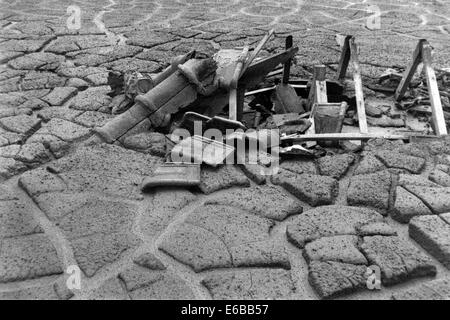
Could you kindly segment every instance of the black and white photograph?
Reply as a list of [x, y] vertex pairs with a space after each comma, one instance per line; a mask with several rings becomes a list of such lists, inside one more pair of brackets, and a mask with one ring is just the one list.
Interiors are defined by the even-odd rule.
[[150, 308], [166, 301], [166, 318], [225, 319], [235, 316], [252, 319], [277, 315], [276, 302], [299, 312], [300, 302], [334, 300], [450, 300], [450, 23], [450, 0], [0, 0], [0, 300], [145, 300]]

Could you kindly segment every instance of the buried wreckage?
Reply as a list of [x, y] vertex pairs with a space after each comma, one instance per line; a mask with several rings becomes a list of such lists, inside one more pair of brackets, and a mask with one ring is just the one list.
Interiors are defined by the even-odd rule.
[[[153, 176], [144, 179], [143, 188], [165, 185], [194, 186], [200, 184], [200, 163], [215, 166], [238, 158], [234, 143], [240, 142], [259, 141], [267, 150], [276, 151], [271, 154], [259, 151], [253, 162], [269, 166], [272, 157], [287, 155], [314, 157], [324, 151], [321, 147], [343, 145], [351, 141], [365, 141], [376, 138], [409, 140], [418, 136], [427, 138], [447, 135], [446, 123], [440, 95], [450, 94], [440, 90], [435, 72], [431, 65], [431, 45], [425, 40], [420, 40], [409, 66], [402, 75], [394, 71], [380, 77], [380, 83], [388, 81], [391, 87], [381, 86], [372, 90], [391, 93], [399, 108], [431, 116], [431, 126], [435, 135], [414, 131], [401, 134], [383, 132], [369, 133], [365, 100], [356, 40], [351, 36], [342, 37], [342, 50], [336, 79], [326, 80], [326, 66], [320, 65], [314, 67], [312, 80], [290, 79], [291, 64], [300, 48], [293, 46], [292, 36], [287, 37], [285, 51], [262, 58], [258, 57], [265, 45], [275, 35], [272, 29], [252, 51], [247, 44], [244, 48], [219, 50], [212, 58], [194, 51], [173, 59], [169, 67], [154, 77], [139, 76], [122, 78], [111, 73], [110, 80], [116, 83], [113, 95], [125, 91], [128, 98], [115, 99], [121, 105], [125, 101], [132, 102], [127, 109], [101, 128], [97, 128], [89, 143], [101, 142], [122, 144], [125, 138], [145, 127], [151, 126], [155, 130], [165, 133], [171, 150], [166, 156], [168, 162], [156, 170]], [[349, 65], [353, 71], [353, 80], [351, 84], [354, 94], [351, 99], [343, 94], [344, 83]], [[427, 96], [428, 108], [421, 100], [410, 103], [406, 102], [414, 94], [407, 94], [410, 88]], [[413, 77], [421, 63], [423, 68], [425, 88], [413, 81]], [[225, 134], [215, 139], [210, 139], [204, 135], [209, 128]], [[344, 125], [358, 124], [359, 132], [352, 131], [342, 132]], [[450, 78], [450, 72], [441, 69], [439, 81], [444, 82]], [[282, 73], [282, 80], [274, 83], [273, 78]], [[188, 132], [189, 136], [180, 134], [180, 129]], [[237, 161], [249, 160], [248, 154]], [[277, 129], [275, 138], [271, 129]]]

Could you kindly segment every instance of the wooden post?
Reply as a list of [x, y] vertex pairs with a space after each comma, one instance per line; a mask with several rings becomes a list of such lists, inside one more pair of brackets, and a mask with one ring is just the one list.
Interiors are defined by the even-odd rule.
[[308, 100], [308, 111], [312, 111], [312, 108], [315, 103], [328, 103], [327, 97], [326, 80], [326, 65], [315, 65], [314, 68], [313, 80], [312, 82]]
[[363, 90], [361, 74], [358, 56], [358, 51], [357, 45], [354, 38], [352, 37], [349, 42], [350, 46], [351, 56], [351, 60], [354, 71], [353, 75], [354, 81], [357, 106], [358, 120], [360, 131], [363, 135], [368, 133], [368, 128], [366, 116]]
[[[292, 63], [292, 59], [288, 59], [284, 64], [283, 71], [282, 83], [284, 84], [288, 84], [289, 82], [291, 65]], [[290, 36], [286, 37], [285, 47], [287, 51], [288, 50], [293, 47], [293, 38], [290, 34]]]
[[245, 94], [246, 90], [245, 87], [238, 87], [237, 92], [237, 109], [236, 107], [237, 115], [237, 121], [242, 121], [244, 105]]
[[346, 36], [342, 50], [338, 69], [337, 74], [337, 80], [341, 80], [345, 78], [348, 67], [350, 60], [351, 55], [350, 46], [350, 40], [354, 37], [350, 35]]
[[432, 49], [430, 44], [426, 41], [421, 43], [422, 47], [422, 58], [424, 65], [424, 71], [426, 76], [433, 117], [434, 130], [437, 136], [447, 135], [447, 131], [446, 124], [442, 107], [439, 90], [434, 70], [432, 66], [432, 54], [431, 56]]
[[314, 73], [308, 100], [308, 106], [307, 111], [310, 111], [309, 121], [311, 122], [311, 126], [306, 132], [306, 134], [315, 134], [314, 111], [314, 107], [316, 103], [328, 103], [326, 84], [326, 65], [316, 65], [314, 68]]
[[422, 51], [423, 43], [427, 41], [423, 39], [421, 39], [418, 44], [413, 54], [413, 58], [412, 61], [406, 70], [400, 83], [396, 91], [395, 96], [395, 100], [399, 101], [403, 98], [414, 75], [422, 59]]

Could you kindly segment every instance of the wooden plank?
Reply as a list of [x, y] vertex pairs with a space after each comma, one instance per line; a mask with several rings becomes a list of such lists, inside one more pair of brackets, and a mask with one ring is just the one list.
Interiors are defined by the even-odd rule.
[[350, 39], [354, 38], [352, 36], [346, 36], [342, 50], [337, 73], [337, 80], [341, 80], [345, 78], [348, 67], [350, 60], [351, 55], [350, 48]]
[[280, 140], [283, 142], [292, 142], [317, 141], [328, 141], [351, 140], [359, 140], [364, 141], [374, 139], [402, 140], [409, 140], [409, 136], [403, 135], [389, 135], [373, 134], [351, 133], [331, 133], [327, 134], [311, 134], [299, 135], [283, 137]]
[[432, 50], [431, 45], [426, 41], [422, 43], [422, 57], [424, 65], [424, 71], [426, 76], [428, 88], [432, 111], [433, 113], [432, 117], [434, 126], [434, 130], [437, 136], [447, 135], [447, 130], [439, 91], [435, 73], [432, 64], [432, 58], [431, 54]]
[[361, 133], [366, 134], [368, 133], [368, 128], [366, 116], [363, 89], [361, 74], [359, 62], [357, 45], [353, 36], [350, 40], [351, 61], [354, 71], [353, 75], [355, 87], [356, 102], [357, 104], [358, 121], [360, 130]]
[[412, 61], [411, 61], [409, 66], [408, 67], [405, 71], [402, 79], [397, 89], [395, 94], [395, 98], [398, 102], [399, 101], [403, 98], [414, 75], [422, 59], [422, 44], [427, 40], [421, 39], [418, 44], [413, 54]]

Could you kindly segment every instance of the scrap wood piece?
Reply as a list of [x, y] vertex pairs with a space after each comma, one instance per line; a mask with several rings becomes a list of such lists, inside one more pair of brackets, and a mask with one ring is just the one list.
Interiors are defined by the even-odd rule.
[[424, 65], [428, 88], [431, 104], [434, 129], [435, 133], [439, 136], [443, 135], [447, 135], [447, 129], [446, 125], [438, 86], [435, 73], [432, 64], [432, 58], [431, 54], [432, 50], [431, 45], [426, 41], [422, 43], [422, 58]]
[[399, 101], [403, 98], [414, 75], [417, 69], [421, 62], [422, 58], [422, 49], [423, 43], [427, 40], [421, 39], [415, 49], [411, 63], [405, 71], [402, 79], [396, 91], [395, 96], [395, 100]]
[[358, 123], [359, 123], [360, 132], [364, 134], [368, 133], [368, 128], [365, 110], [364, 96], [363, 89], [362, 80], [359, 61], [358, 54], [358, 47], [353, 36], [349, 41], [351, 56], [351, 60], [354, 71], [353, 74], [355, 88], [355, 92], [357, 105]]

